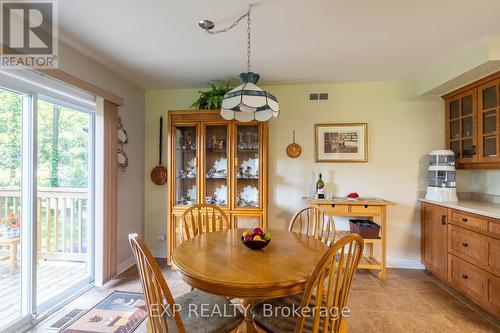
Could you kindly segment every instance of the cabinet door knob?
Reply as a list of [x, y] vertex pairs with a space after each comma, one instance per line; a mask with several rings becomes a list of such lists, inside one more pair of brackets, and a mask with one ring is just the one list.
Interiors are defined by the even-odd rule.
[[464, 243], [466, 242], [462, 243], [463, 247], [468, 247], [468, 243]]
[[442, 225], [446, 225], [446, 217], [447, 219], [446, 215], [442, 215], [441, 220]]
[[466, 218], [462, 218], [462, 222], [468, 222], [468, 219]]
[[467, 279], [468, 277], [468, 275], [464, 274], [462, 276], [463, 279]]

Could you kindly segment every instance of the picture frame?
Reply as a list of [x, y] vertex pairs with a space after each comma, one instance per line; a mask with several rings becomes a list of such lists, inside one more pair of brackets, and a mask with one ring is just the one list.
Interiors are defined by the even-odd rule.
[[327, 124], [315, 124], [315, 159], [317, 163], [332, 163], [339, 162], [362, 163], [368, 161], [368, 128], [367, 123], [331, 123]]

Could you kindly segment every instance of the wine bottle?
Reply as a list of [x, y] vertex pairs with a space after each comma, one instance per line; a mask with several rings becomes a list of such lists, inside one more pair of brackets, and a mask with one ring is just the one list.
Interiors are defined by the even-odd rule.
[[316, 183], [316, 190], [317, 198], [320, 199], [324, 199], [325, 195], [324, 194], [324, 183], [322, 179], [322, 175], [320, 172], [319, 177], [319, 178]]

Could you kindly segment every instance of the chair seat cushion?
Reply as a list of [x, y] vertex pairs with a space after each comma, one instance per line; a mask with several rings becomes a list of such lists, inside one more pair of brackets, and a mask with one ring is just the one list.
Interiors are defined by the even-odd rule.
[[[291, 315], [289, 316], [282, 316], [282, 312], [277, 309], [288, 307], [290, 310], [294, 305], [299, 306], [302, 299], [302, 294], [298, 294], [281, 298], [278, 298], [265, 300], [253, 306], [251, 310], [254, 322], [261, 328], [267, 332], [277, 333], [286, 332], [295, 332], [297, 317]], [[272, 311], [270, 317], [268, 311]]]
[[[258, 326], [267, 332], [276, 333], [294, 332], [298, 318], [293, 312], [293, 309], [299, 309], [302, 301], [303, 293], [295, 295], [279, 298], [265, 300], [255, 305], [251, 310], [254, 321]], [[307, 333], [312, 333], [313, 325], [313, 316], [308, 316], [305, 322], [302, 332]], [[320, 316], [320, 327], [323, 327], [324, 318]], [[315, 304], [315, 298], [314, 295], [311, 299], [311, 304]], [[290, 310], [282, 310], [287, 308]], [[342, 319], [343, 323], [346, 320]]]
[[[244, 317], [233, 304], [223, 297], [214, 295], [198, 290], [194, 290], [175, 299], [175, 302], [180, 310], [180, 315], [187, 333], [193, 332], [220, 333], [229, 332], [233, 330], [243, 321]], [[169, 317], [168, 321], [169, 333], [174, 332], [178, 332], [174, 318]]]

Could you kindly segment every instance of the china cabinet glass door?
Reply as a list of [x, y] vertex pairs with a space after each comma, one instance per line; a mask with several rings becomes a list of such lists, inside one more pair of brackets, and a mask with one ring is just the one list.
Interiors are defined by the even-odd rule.
[[228, 125], [214, 125], [205, 125], [203, 141], [205, 145], [204, 162], [204, 199], [205, 203], [224, 207], [228, 207], [228, 159], [229, 155], [228, 144]]
[[235, 208], [253, 208], [260, 207], [261, 177], [260, 167], [261, 163], [261, 134], [259, 125], [236, 125], [235, 170]]
[[476, 117], [476, 90], [471, 90], [447, 102], [448, 137], [449, 147], [457, 155], [457, 161], [462, 163], [467, 162], [472, 162], [476, 160], [476, 125], [475, 121]]
[[500, 80], [496, 80], [479, 87], [478, 94], [478, 110], [478, 138], [479, 160], [484, 162], [493, 161], [500, 161], [499, 152], [499, 114], [500, 110], [499, 93], [499, 88]]
[[175, 152], [174, 156], [175, 162], [175, 205], [190, 205], [199, 203], [197, 193], [197, 177], [198, 171], [197, 164], [198, 138], [197, 133], [198, 125], [180, 125], [175, 127]]

